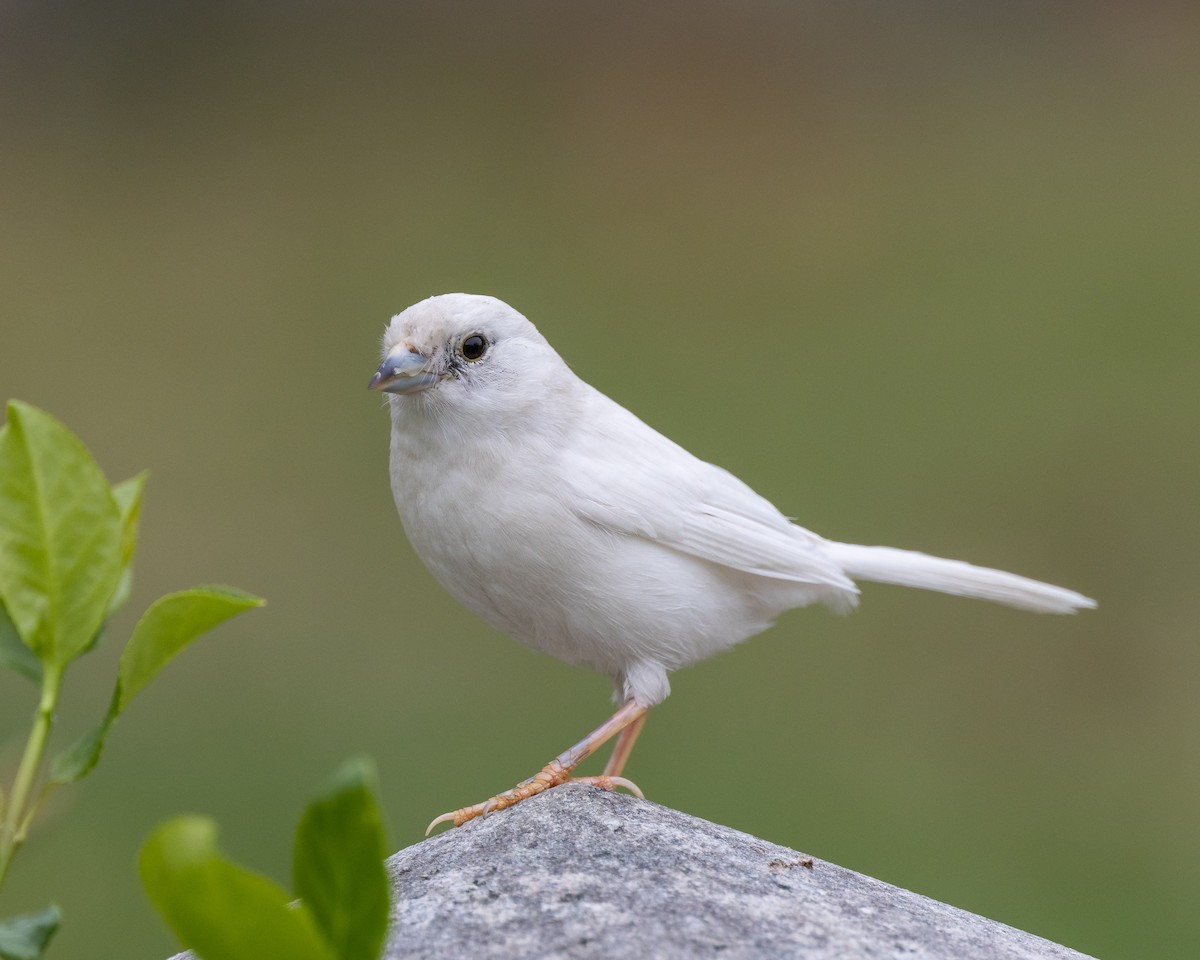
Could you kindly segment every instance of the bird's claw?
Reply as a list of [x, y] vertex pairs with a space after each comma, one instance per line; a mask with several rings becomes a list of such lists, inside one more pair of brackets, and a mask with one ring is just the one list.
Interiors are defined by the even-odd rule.
[[623, 788], [643, 800], [645, 795], [636, 784], [624, 777], [603, 775], [578, 778], [572, 778], [568, 769], [554, 761], [533, 777], [502, 793], [480, 803], [438, 816], [429, 825], [425, 833], [427, 838], [440, 823], [450, 822], [458, 827], [478, 817], [502, 810], [530, 797], [567, 782], [582, 783], [613, 792], [618, 788]]
[[424, 835], [428, 837], [436, 827], [442, 823], [452, 821], [455, 817], [456, 813], [445, 813], [438, 816], [428, 825]]
[[644, 793], [635, 783], [623, 777], [606, 775], [577, 778], [572, 778], [570, 782], [587, 784], [601, 789], [615, 792], [619, 788], [623, 788], [639, 799], [645, 799]]

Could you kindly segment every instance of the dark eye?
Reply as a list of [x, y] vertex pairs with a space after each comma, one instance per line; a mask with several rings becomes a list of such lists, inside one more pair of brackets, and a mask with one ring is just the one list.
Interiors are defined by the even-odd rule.
[[463, 358], [469, 361], [476, 361], [482, 358], [486, 352], [488, 345], [487, 340], [481, 335], [477, 334], [473, 334], [464, 339], [460, 347], [460, 351]]

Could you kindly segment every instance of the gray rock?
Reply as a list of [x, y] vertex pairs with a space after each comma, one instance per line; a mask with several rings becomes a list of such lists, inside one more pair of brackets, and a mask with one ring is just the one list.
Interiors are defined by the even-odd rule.
[[910, 960], [1077, 960], [1084, 955], [1046, 940], [743, 833], [625, 795], [570, 784], [400, 851], [387, 861], [394, 888], [393, 922], [385, 958], [504, 958], [540, 956], [582, 958], [804, 958], [808, 960], [899, 958]]
[[947, 960], [1080, 958], [1084, 955], [1037, 937], [737, 831], [625, 795], [570, 784], [399, 852], [387, 861], [396, 896], [387, 959], [546, 956], [588, 958], [702, 957], [743, 958], [907, 958], [911, 960]]

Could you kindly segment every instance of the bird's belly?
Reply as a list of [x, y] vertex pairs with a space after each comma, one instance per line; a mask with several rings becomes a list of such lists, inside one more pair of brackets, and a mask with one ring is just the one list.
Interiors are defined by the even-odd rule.
[[404, 521], [410, 540], [430, 571], [455, 598], [488, 622], [527, 645], [567, 661], [588, 664], [614, 677], [639, 661], [652, 660], [671, 670], [704, 658], [766, 628], [780, 611], [793, 604], [767, 598], [755, 578], [674, 550], [647, 539], [601, 530], [546, 498], [533, 509], [514, 516], [498, 508], [469, 516], [460, 510], [438, 514], [438, 523]]

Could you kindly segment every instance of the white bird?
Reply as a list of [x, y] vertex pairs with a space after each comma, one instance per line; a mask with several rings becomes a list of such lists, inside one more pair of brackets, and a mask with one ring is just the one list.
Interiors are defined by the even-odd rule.
[[689, 453], [576, 376], [529, 320], [507, 304], [489, 296], [446, 294], [421, 301], [392, 318], [383, 338], [383, 361], [368, 386], [387, 393], [391, 416], [390, 484], [410, 544], [439, 582], [466, 607], [519, 641], [568, 662], [591, 666], [612, 678], [621, 707], [612, 718], [527, 780], [487, 801], [436, 818], [457, 825], [571, 779], [573, 769], [612, 736], [621, 734], [602, 777], [581, 778], [607, 788], [620, 785], [641, 793], [620, 775], [649, 709], [668, 697], [668, 673], [712, 655], [766, 629], [782, 612], [818, 601], [845, 612], [858, 603], [856, 580], [883, 582], [982, 599], [1034, 611], [1066, 614], [1096, 603], [1078, 593], [1008, 573], [899, 549], [834, 543], [796, 525], [732, 474]]

